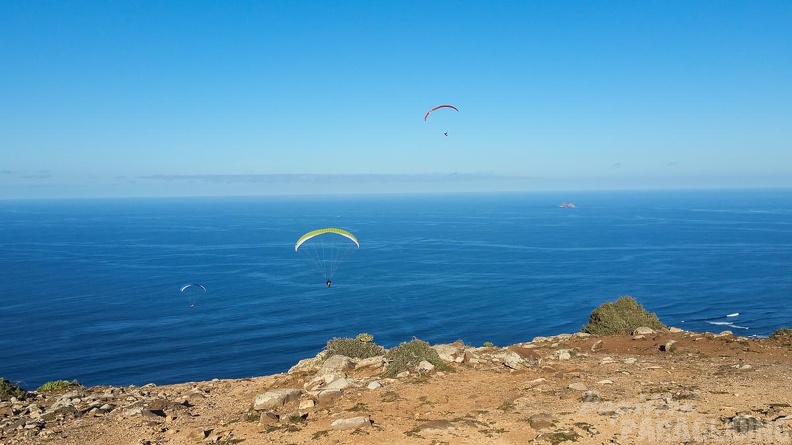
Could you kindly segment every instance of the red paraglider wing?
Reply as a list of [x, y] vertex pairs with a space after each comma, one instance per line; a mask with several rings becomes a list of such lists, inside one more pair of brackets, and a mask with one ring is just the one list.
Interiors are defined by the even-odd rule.
[[429, 110], [425, 115], [424, 120], [426, 121], [429, 115], [436, 110], [440, 109], [441, 108], [449, 108], [453, 109], [458, 112], [459, 111], [455, 106], [446, 104], [444, 104], [435, 107]]

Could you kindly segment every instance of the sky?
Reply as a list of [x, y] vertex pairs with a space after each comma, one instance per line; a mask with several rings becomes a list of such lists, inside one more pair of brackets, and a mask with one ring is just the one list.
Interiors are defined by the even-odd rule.
[[[792, 187], [792, 1], [734, 1], [370, 1], [36, 1], [0, 0], [0, 199], [331, 193], [369, 193], [754, 187]], [[424, 113], [439, 104], [453, 104], [460, 110], [440, 109], [424, 120]]]

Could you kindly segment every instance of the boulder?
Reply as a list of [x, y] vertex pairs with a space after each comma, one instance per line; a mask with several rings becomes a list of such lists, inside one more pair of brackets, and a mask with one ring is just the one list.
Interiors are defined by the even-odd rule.
[[320, 374], [324, 374], [347, 371], [355, 368], [355, 364], [353, 360], [349, 357], [341, 355], [334, 355], [324, 361], [318, 372]]
[[328, 390], [342, 390], [352, 386], [352, 382], [345, 378], [341, 378], [334, 380], [326, 385], [325, 385], [323, 389]]
[[320, 407], [332, 405], [343, 396], [342, 390], [334, 389], [320, 391], [317, 395], [317, 400]]
[[542, 359], [540, 355], [535, 351], [533, 347], [527, 347], [512, 345], [507, 348], [508, 350], [513, 352], [519, 355], [526, 364], [531, 365], [539, 365], [542, 363]]
[[660, 346], [660, 350], [666, 352], [673, 352], [676, 348], [675, 343], [676, 345], [676, 340], [669, 340], [669, 341], [665, 343], [666, 344]]
[[331, 423], [331, 427], [335, 430], [346, 430], [357, 429], [362, 427], [371, 426], [371, 421], [369, 416], [360, 416], [356, 417], [343, 419], [338, 419]]
[[573, 349], [560, 349], [554, 352], [555, 359], [556, 358], [559, 360], [569, 360], [578, 353]]
[[300, 389], [290, 388], [284, 388], [267, 391], [267, 392], [256, 396], [253, 403], [253, 409], [259, 411], [281, 407], [287, 403], [298, 399], [304, 391]]
[[420, 372], [429, 372], [435, 369], [435, 366], [429, 362], [425, 360], [423, 360], [418, 364], [417, 371]]
[[288, 370], [288, 374], [302, 373], [311, 374], [315, 373], [321, 368], [323, 361], [318, 357], [311, 358], [300, 360], [297, 364], [293, 366]]
[[430, 347], [437, 352], [440, 359], [446, 362], [455, 362], [457, 357], [463, 352], [459, 347], [453, 344], [438, 344]]
[[370, 368], [374, 369], [382, 367], [385, 365], [385, 356], [375, 356], [367, 358], [358, 360], [355, 365], [355, 369], [363, 369]]

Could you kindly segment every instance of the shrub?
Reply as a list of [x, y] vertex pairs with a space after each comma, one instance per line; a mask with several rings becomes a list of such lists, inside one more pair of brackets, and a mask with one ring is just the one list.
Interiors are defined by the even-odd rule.
[[40, 392], [44, 392], [55, 391], [68, 388], [78, 387], [82, 385], [76, 380], [71, 382], [64, 380], [57, 380], [44, 383], [44, 384], [36, 390]]
[[22, 389], [18, 386], [11, 383], [10, 381], [0, 377], [0, 401], [4, 401], [8, 400], [12, 397], [23, 400], [28, 396], [28, 392]]
[[367, 341], [354, 338], [334, 338], [328, 341], [326, 348], [330, 353], [328, 357], [335, 355], [343, 355], [352, 358], [367, 358], [385, 354], [385, 349], [377, 344], [372, 342], [373, 336]]
[[385, 373], [391, 378], [404, 371], [411, 371], [415, 369], [421, 361], [425, 360], [434, 365], [437, 370], [446, 370], [450, 369], [448, 365], [440, 359], [438, 353], [430, 347], [429, 343], [416, 339], [409, 342], [403, 343], [389, 350], [386, 355], [386, 359], [390, 361]]
[[632, 296], [623, 296], [614, 302], [607, 302], [594, 309], [590, 315], [589, 322], [581, 330], [588, 333], [598, 335], [612, 335], [632, 332], [635, 328], [644, 326], [656, 329], [661, 329], [665, 328], [654, 313], [648, 313]]
[[778, 342], [784, 346], [792, 346], [792, 329], [788, 328], [781, 328], [770, 334], [769, 338], [774, 341]]
[[781, 328], [770, 334], [769, 338], [776, 340], [781, 340], [789, 338], [792, 338], [792, 329], [788, 328]]

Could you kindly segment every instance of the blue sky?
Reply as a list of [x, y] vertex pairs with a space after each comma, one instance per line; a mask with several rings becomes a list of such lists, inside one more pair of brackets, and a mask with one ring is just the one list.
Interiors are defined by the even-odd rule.
[[[792, 186], [792, 1], [256, 1], [0, 1], [0, 198], [286, 194], [295, 193], [608, 189]], [[440, 110], [423, 122], [424, 112], [441, 103], [455, 104], [460, 111]]]

